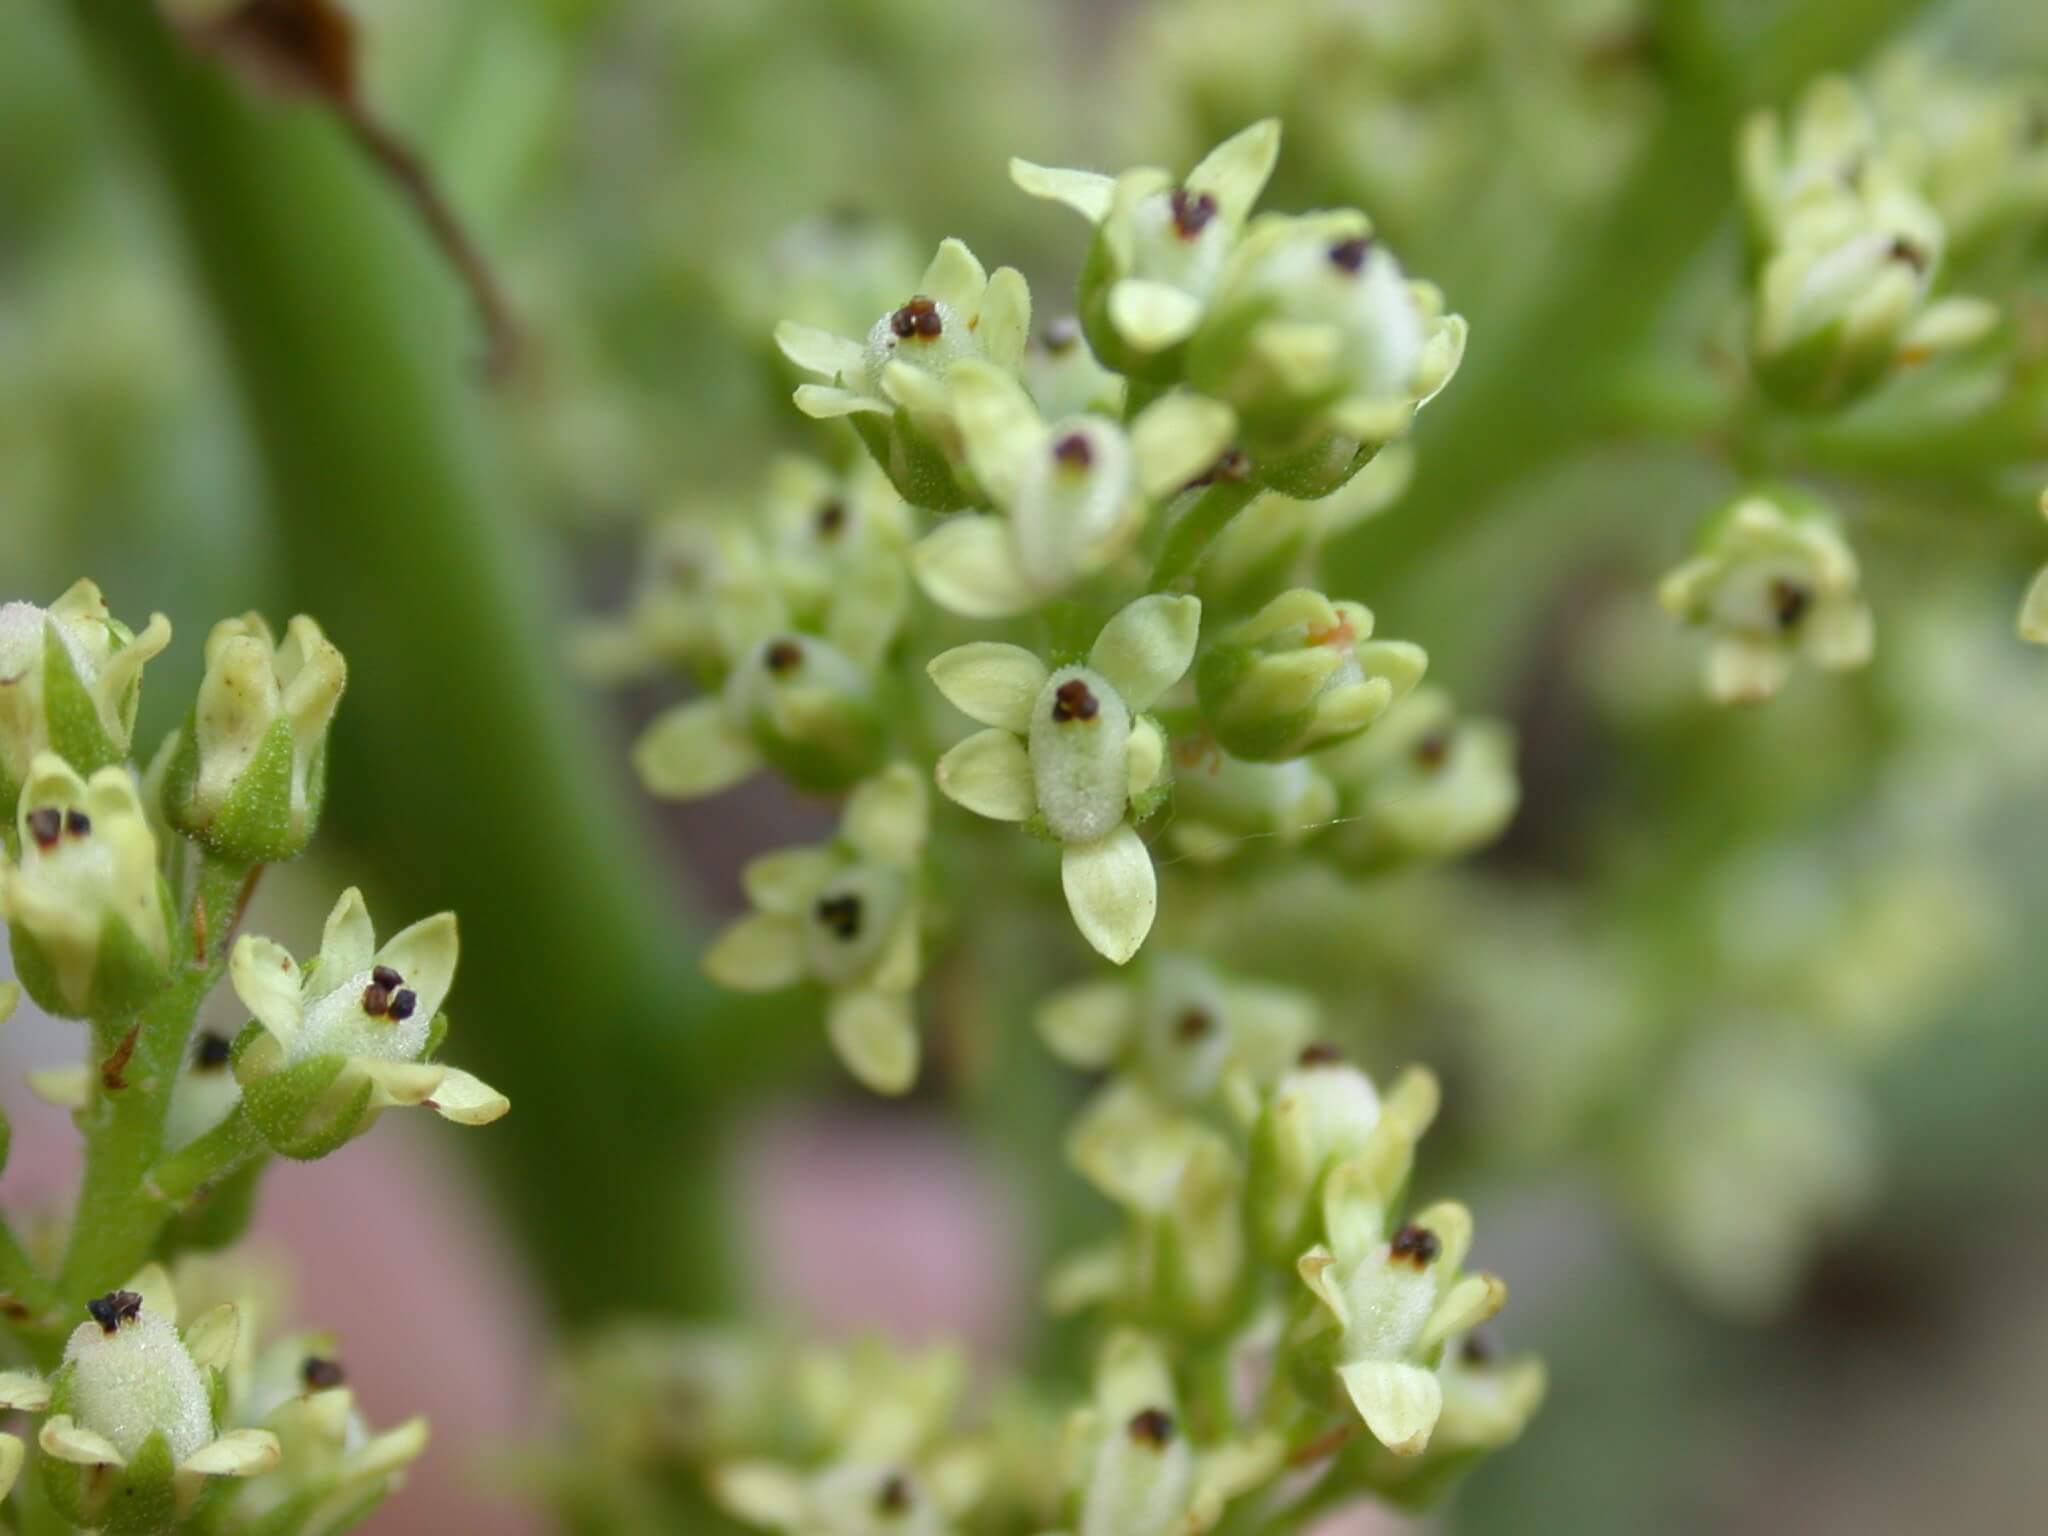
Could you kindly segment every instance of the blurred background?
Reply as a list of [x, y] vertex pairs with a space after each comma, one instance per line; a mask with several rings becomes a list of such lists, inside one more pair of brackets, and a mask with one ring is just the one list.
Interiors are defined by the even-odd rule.
[[[1518, 728], [1524, 808], [1501, 845], [1471, 862], [1360, 885], [1276, 884], [1270, 920], [1214, 954], [1315, 988], [1346, 1045], [1376, 1071], [1427, 1060], [1448, 1089], [1423, 1178], [1478, 1208], [1482, 1261], [1514, 1284], [1506, 1334], [1549, 1358], [1553, 1396], [1521, 1445], [1486, 1465], [1433, 1524], [1460, 1533], [2033, 1529], [2044, 1484], [2030, 1441], [2048, 1401], [2048, 1302], [2026, 1278], [2048, 1263], [2048, 959], [2030, 931], [2048, 895], [2048, 662], [2013, 641], [2010, 616], [2048, 541], [2034, 517], [2048, 438], [1998, 458], [1887, 448], [1907, 407], [1797, 443], [1798, 466], [1847, 510], [1881, 633], [1874, 665], [1735, 714], [1700, 699], [1694, 642], [1665, 626], [1654, 585], [1738, 473], [1696, 401], [1722, 368], [1741, 265], [1730, 157], [1741, 113], [1912, 42], [1962, 79], [2037, 93], [2048, 74], [2048, 12], [2027, 0], [1915, 5], [1898, 0], [1071, 0], [970, 8], [937, 0], [360, 0], [355, 109], [414, 152], [488, 264], [521, 338], [515, 366], [489, 379], [475, 304], [405, 198], [304, 84], [182, 50], [131, 4], [71, 0], [0, 10], [0, 567], [6, 595], [44, 602], [89, 573], [127, 621], [167, 612], [179, 639], [150, 670], [137, 743], [150, 746], [188, 709], [207, 626], [230, 612], [314, 612], [352, 662], [320, 851], [266, 882], [254, 923], [299, 946], [346, 881], [397, 923], [452, 905], [465, 925], [457, 1054], [514, 1099], [510, 1118], [476, 1137], [406, 1126], [269, 1181], [259, 1230], [311, 1319], [340, 1329], [373, 1415], [433, 1414], [436, 1451], [372, 1530], [526, 1529], [509, 1460], [551, 1424], [553, 1360], [582, 1327], [623, 1315], [764, 1316], [829, 1331], [876, 1325], [1072, 1371], [1072, 1341], [1037, 1323], [1033, 1297], [1047, 1257], [1111, 1218], [1048, 1151], [1083, 1090], [1030, 1035], [1030, 1002], [1079, 970], [1071, 943], [985, 933], [926, 1011], [935, 1067], [909, 1105], [877, 1105], [844, 1080], [801, 1010], [718, 996], [694, 974], [703, 933], [736, 903], [740, 860], [829, 826], [829, 811], [756, 786], [686, 811], [649, 803], [624, 766], [630, 735], [677, 687], [606, 692], [565, 666], [579, 620], [627, 600], [647, 519], [672, 504], [750, 497], [774, 451], [840, 451], [794, 411], [767, 334], [784, 314], [862, 330], [948, 233], [1027, 273], [1049, 316], [1084, 250], [1080, 225], [1011, 189], [1004, 163], [1185, 166], [1225, 132], [1277, 112], [1288, 136], [1271, 206], [1359, 205], [1473, 323], [1467, 370], [1422, 420], [1413, 490], [1335, 547], [1330, 582], [1430, 649], [1433, 677]], [[19, 1150], [0, 1187], [12, 1210], [62, 1191], [71, 1132], [4, 1080]], [[1981, 276], [2048, 345], [2040, 227]], [[64, 1029], [15, 1020], [3, 1046], [11, 1070], [65, 1058]]]

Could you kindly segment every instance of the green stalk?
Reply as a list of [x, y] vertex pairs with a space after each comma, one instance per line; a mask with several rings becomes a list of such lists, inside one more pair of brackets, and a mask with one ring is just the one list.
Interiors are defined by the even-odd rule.
[[134, 1047], [119, 1075], [125, 1085], [95, 1084], [87, 1115], [85, 1171], [68, 1244], [55, 1289], [62, 1303], [72, 1306], [124, 1283], [151, 1257], [167, 1213], [148, 1191], [147, 1174], [161, 1154], [165, 1120], [199, 1005], [221, 978], [236, 916], [248, 884], [249, 868], [208, 857], [201, 860], [188, 918], [175, 935], [174, 974], [157, 996], [133, 1019], [95, 1028], [95, 1070], [104, 1070], [100, 1044], [109, 1037], [124, 1040], [127, 1026], [135, 1031]]
[[1393, 515], [1370, 522], [1331, 555], [1337, 585], [1366, 585], [1398, 623], [1412, 623], [1395, 602], [1403, 579], [1493, 512], [1509, 489], [1588, 446], [1611, 420], [1604, 390], [1613, 370], [1637, 356], [1694, 259], [1719, 231], [1733, 198], [1734, 134], [1744, 113], [1756, 103], [1781, 103], [1819, 72], [1853, 64], [1916, 10], [1918, 0], [1805, 0], [1735, 58], [1720, 59], [1704, 6], [1694, 0], [1669, 6], [1663, 22], [1669, 100], [1663, 120], [1623, 187], [1536, 308], [1522, 318], [1475, 316], [1472, 345], [1462, 372], [1418, 420], [1422, 469], [1413, 492]]
[[557, 1306], [569, 1313], [707, 1300], [722, 1283], [708, 1154], [746, 1042], [723, 1029], [658, 882], [647, 839], [614, 814], [625, 787], [608, 743], [556, 669], [558, 619], [517, 506], [490, 471], [468, 312], [450, 276], [403, 209], [323, 110], [258, 101], [170, 36], [154, 6], [130, 0], [66, 0], [78, 34], [152, 155], [223, 338], [267, 487], [293, 601], [316, 615], [350, 659], [353, 684], [335, 733], [328, 822], [364, 854], [381, 927], [451, 906], [462, 916], [465, 954], [448, 1054], [509, 1094], [513, 1116], [476, 1136]]
[[1225, 528], [1258, 495], [1258, 488], [1248, 481], [1219, 481], [1207, 487], [1168, 530], [1148, 588], [1154, 592], [1165, 591], [1194, 572]]

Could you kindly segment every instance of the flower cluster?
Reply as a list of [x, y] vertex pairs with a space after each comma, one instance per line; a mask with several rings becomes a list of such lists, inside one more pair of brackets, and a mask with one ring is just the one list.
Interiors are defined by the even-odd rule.
[[[309, 617], [294, 618], [281, 645], [255, 614], [215, 626], [195, 703], [140, 775], [130, 758], [141, 670], [171, 639], [160, 615], [138, 634], [114, 619], [94, 585], [81, 581], [47, 610], [16, 601], [0, 610], [0, 780], [9, 812], [0, 841], [0, 905], [20, 986], [0, 987], [0, 1016], [24, 993], [48, 1014], [85, 1021], [81, 1065], [30, 1074], [37, 1092], [74, 1110], [87, 1142], [85, 1186], [61, 1255], [30, 1250], [0, 1221], [0, 1278], [24, 1341], [49, 1340], [48, 1373], [0, 1372], [0, 1406], [43, 1415], [33, 1446], [0, 1436], [0, 1482], [10, 1486], [32, 1456], [44, 1503], [67, 1527], [116, 1533], [259, 1532], [296, 1536], [342, 1531], [366, 1516], [425, 1442], [420, 1421], [373, 1436], [356, 1410], [329, 1342], [290, 1338], [257, 1355], [245, 1306], [231, 1301], [183, 1315], [160, 1260], [176, 1247], [222, 1247], [240, 1234], [267, 1156], [322, 1157], [363, 1132], [386, 1106], [423, 1103], [458, 1123], [483, 1124], [506, 1112], [506, 1100], [469, 1074], [436, 1062], [458, 950], [453, 914], [424, 919], [378, 947], [359, 893], [347, 891], [330, 918], [318, 958], [301, 969], [279, 944], [235, 933], [264, 866], [304, 850], [324, 804], [327, 736], [347, 679], [344, 660]], [[252, 1020], [234, 1038], [195, 1027], [223, 977]]]

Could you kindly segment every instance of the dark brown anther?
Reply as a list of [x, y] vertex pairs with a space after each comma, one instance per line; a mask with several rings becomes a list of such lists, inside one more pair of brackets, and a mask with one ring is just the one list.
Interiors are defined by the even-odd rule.
[[1175, 1023], [1175, 1038], [1184, 1043], [1193, 1044], [1207, 1037], [1214, 1028], [1214, 1021], [1207, 1011], [1199, 1007], [1189, 1007], [1180, 1014]]
[[815, 527], [820, 537], [829, 540], [835, 538], [844, 528], [849, 514], [843, 501], [834, 498], [825, 502], [817, 511]]
[[310, 1391], [326, 1391], [342, 1386], [346, 1380], [346, 1372], [338, 1361], [316, 1356], [309, 1356], [302, 1362], [301, 1379]]
[[1154, 1407], [1137, 1412], [1128, 1422], [1127, 1431], [1134, 1442], [1150, 1446], [1155, 1449], [1164, 1449], [1173, 1439], [1176, 1428], [1172, 1415], [1163, 1409]]
[[1041, 336], [1042, 344], [1050, 354], [1063, 354], [1072, 349], [1081, 339], [1081, 329], [1077, 320], [1070, 316], [1055, 319], [1044, 328]]
[[73, 809], [65, 814], [65, 831], [74, 838], [82, 838], [90, 834], [92, 827], [91, 818], [81, 810]]
[[43, 807], [29, 812], [25, 820], [26, 828], [38, 847], [46, 851], [56, 845], [62, 836], [64, 819], [61, 811], [54, 807]]
[[372, 972], [372, 981], [388, 990], [394, 991], [403, 985], [403, 976], [389, 965], [377, 965]]
[[90, 1317], [106, 1335], [113, 1336], [122, 1324], [139, 1318], [143, 1299], [137, 1292], [121, 1290], [87, 1301], [86, 1308]]
[[1174, 225], [1179, 235], [1186, 240], [1194, 240], [1216, 215], [1218, 208], [1215, 198], [1207, 192], [1191, 193], [1185, 186], [1173, 189], [1169, 199]]
[[801, 665], [803, 658], [803, 650], [800, 644], [790, 639], [780, 639], [773, 642], [767, 647], [764, 658], [768, 670], [775, 675], [785, 675]]
[[228, 1037], [218, 1032], [209, 1030], [199, 1033], [194, 1047], [193, 1062], [196, 1070], [209, 1072], [221, 1070], [230, 1062], [232, 1043]]
[[1355, 274], [1361, 271], [1374, 242], [1371, 236], [1357, 236], [1339, 242], [1330, 247], [1328, 254], [1333, 265], [1348, 273]]
[[387, 1011], [387, 1016], [395, 1022], [401, 1022], [413, 1016], [417, 1008], [418, 1002], [417, 994], [410, 989], [401, 989], [392, 995]]
[[860, 897], [850, 892], [838, 895], [819, 898], [815, 908], [815, 913], [819, 921], [840, 940], [850, 941], [857, 937], [862, 925], [863, 909]]
[[1053, 456], [1056, 462], [1064, 468], [1073, 471], [1085, 471], [1092, 465], [1094, 456], [1093, 450], [1086, 435], [1078, 431], [1064, 435], [1053, 446]]
[[1342, 1051], [1333, 1042], [1317, 1041], [1306, 1046], [1297, 1057], [1299, 1067], [1312, 1069], [1318, 1067], [1341, 1064], [1344, 1059]]
[[1212, 466], [1201, 475], [1188, 483], [1183, 489], [1200, 489], [1220, 482], [1239, 483], [1250, 477], [1250, 462], [1242, 451], [1234, 447], [1226, 450]]
[[1418, 741], [1412, 749], [1413, 758], [1418, 767], [1427, 772], [1434, 772], [1443, 766], [1450, 754], [1451, 740], [1447, 732], [1435, 731], [1427, 734]]
[[899, 338], [907, 340], [914, 338], [935, 339], [941, 335], [944, 325], [935, 301], [923, 296], [912, 298], [890, 316], [890, 329]]
[[1390, 1255], [1393, 1259], [1409, 1262], [1418, 1270], [1423, 1269], [1440, 1256], [1442, 1249], [1441, 1240], [1429, 1229], [1409, 1223], [1400, 1228], [1390, 1241]]
[[1915, 273], [1925, 273], [1929, 263], [1928, 253], [1915, 243], [1903, 237], [1893, 239], [1887, 253], [1889, 259], [1903, 263], [1913, 269]]
[[876, 1494], [876, 1510], [884, 1516], [901, 1515], [909, 1510], [911, 1502], [911, 1490], [907, 1480], [901, 1473], [892, 1473], [886, 1479]]
[[365, 989], [362, 995], [361, 1002], [364, 1012], [372, 1017], [385, 1017], [390, 1007], [392, 999], [389, 990], [373, 981]]
[[1784, 578], [1779, 578], [1770, 583], [1769, 596], [1776, 623], [1781, 631], [1789, 631], [1797, 627], [1809, 611], [1813, 598], [1812, 592], [1805, 586]]
[[1099, 701], [1081, 678], [1074, 678], [1060, 685], [1055, 691], [1051, 717], [1056, 723], [1066, 723], [1077, 720], [1088, 721], [1096, 718], [1100, 709]]
[[1474, 1333], [1466, 1336], [1460, 1348], [1461, 1359], [1468, 1365], [1483, 1366], [1491, 1364], [1495, 1357], [1495, 1351], [1489, 1340], [1481, 1334]]

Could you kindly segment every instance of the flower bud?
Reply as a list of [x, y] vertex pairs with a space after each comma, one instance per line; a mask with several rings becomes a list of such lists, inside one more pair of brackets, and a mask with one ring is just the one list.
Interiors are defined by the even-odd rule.
[[1354, 602], [1333, 602], [1311, 589], [1296, 589], [1276, 597], [1252, 617], [1224, 630], [1202, 655], [1194, 672], [1206, 721], [1226, 750], [1249, 761], [1274, 762], [1316, 751], [1361, 733], [1414, 687], [1428, 664], [1424, 651], [1409, 642], [1369, 642], [1374, 620], [1370, 610]]
[[976, 504], [978, 496], [970, 478], [964, 478], [964, 449], [948, 386], [948, 373], [963, 360], [983, 360], [1012, 375], [1020, 368], [1030, 328], [1030, 294], [1018, 271], [1003, 267], [991, 277], [963, 243], [943, 241], [913, 296], [877, 319], [863, 342], [786, 320], [776, 331], [777, 344], [791, 362], [829, 382], [802, 386], [795, 395], [798, 408], [817, 419], [845, 417], [903, 498], [914, 506], [948, 512]]
[[1442, 294], [1429, 284], [1409, 281], [1363, 214], [1342, 212], [1265, 218], [1248, 234], [1188, 355], [1188, 378], [1197, 388], [1235, 408], [1241, 423], [1240, 439], [1261, 485], [1310, 500], [1340, 488], [1386, 443], [1405, 433], [1416, 411], [1448, 382], [1462, 358], [1467, 327], [1461, 317], [1444, 314]]
[[1871, 81], [1871, 99], [1889, 156], [1922, 191], [1947, 225], [1953, 255], [1964, 258], [1996, 245], [2005, 237], [2038, 231], [2048, 209], [2048, 93], [2038, 79], [2000, 80], [1942, 66], [1928, 52], [1906, 47], [1879, 64]]
[[156, 615], [138, 636], [112, 617], [96, 585], [82, 579], [46, 610], [19, 600], [0, 606], [0, 817], [12, 819], [19, 795], [38, 753], [53, 752], [83, 775], [125, 760], [129, 753], [143, 666], [168, 645], [172, 630], [163, 615]]
[[1827, 670], [1853, 669], [1868, 661], [1874, 646], [1872, 617], [1861, 596], [1858, 565], [1831, 509], [1812, 496], [1782, 488], [1738, 496], [1710, 518], [1701, 530], [1698, 554], [1664, 578], [1659, 597], [1672, 615], [1709, 631], [1706, 689], [1717, 702], [1756, 702], [1776, 694], [1799, 657]]
[[1337, 815], [1338, 797], [1334, 783], [1308, 758], [1279, 763], [1249, 763], [1220, 752], [1216, 752], [1182, 771], [1175, 780], [1174, 817], [1167, 834], [1187, 858], [1205, 864], [1288, 851], [1328, 824]]
[[162, 986], [170, 963], [171, 899], [158, 874], [156, 844], [128, 770], [103, 767], [86, 782], [54, 753], [35, 757], [17, 807], [18, 865], [0, 860], [0, 913], [10, 926], [17, 972], [26, 990], [47, 1012], [72, 1017], [109, 1018], [138, 1006]]
[[1107, 1343], [1098, 1372], [1095, 1407], [1098, 1441], [1082, 1494], [1079, 1536], [1165, 1536], [1180, 1526], [1196, 1491], [1197, 1459], [1179, 1415], [1166, 1362], [1150, 1342], [1135, 1334], [1117, 1334]]
[[1519, 805], [1513, 733], [1500, 721], [1460, 719], [1449, 696], [1424, 687], [1393, 709], [1375, 729], [1320, 756], [1316, 763], [1338, 788], [1340, 813], [1326, 843], [1337, 860], [1359, 870], [1375, 870], [1412, 859], [1449, 860], [1498, 837]]
[[1317, 555], [1333, 539], [1393, 506], [1406, 494], [1414, 474], [1415, 456], [1412, 446], [1403, 442], [1388, 445], [1340, 489], [1321, 499], [1301, 500], [1271, 492], [1262, 494], [1228, 524], [1216, 538], [1197, 572], [1197, 590], [1212, 613], [1242, 614], [1311, 577]]
[[324, 801], [327, 734], [346, 683], [346, 662], [309, 616], [295, 616], [278, 646], [259, 614], [217, 623], [206, 642], [207, 669], [190, 718], [167, 750], [161, 800], [168, 824], [226, 857], [253, 863], [279, 862], [300, 854], [311, 840]]

